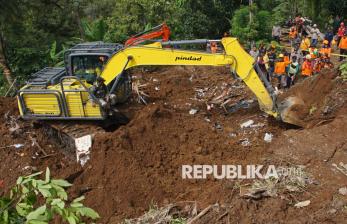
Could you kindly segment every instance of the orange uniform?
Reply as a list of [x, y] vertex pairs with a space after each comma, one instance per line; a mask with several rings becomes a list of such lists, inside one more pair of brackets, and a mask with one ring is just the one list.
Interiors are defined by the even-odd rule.
[[293, 39], [296, 37], [297, 33], [297, 31], [295, 27], [293, 27], [290, 29], [289, 36], [292, 40]]
[[302, 70], [301, 74], [304, 76], [312, 76], [313, 69], [312, 66], [311, 62], [310, 62], [306, 60], [306, 62], [305, 60], [302, 66]]
[[288, 62], [282, 61], [284, 62], [277, 62], [275, 63], [275, 67], [274, 74], [280, 75], [284, 75], [285, 73], [286, 66], [290, 63]]
[[347, 50], [347, 36], [345, 36], [341, 38], [339, 46], [340, 49], [344, 49]]
[[331, 55], [331, 48], [325, 47], [327, 48], [321, 48], [319, 53], [323, 55], [327, 54], [329, 58]]

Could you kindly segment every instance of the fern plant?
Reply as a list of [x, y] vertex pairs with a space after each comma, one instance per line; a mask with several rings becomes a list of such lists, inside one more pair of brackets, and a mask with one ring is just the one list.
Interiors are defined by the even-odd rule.
[[83, 223], [82, 217], [90, 218], [90, 219], [95, 220], [99, 218], [99, 215], [94, 210], [83, 205], [84, 196], [75, 199], [68, 203], [68, 196], [64, 188], [71, 187], [70, 183], [62, 179], [51, 179], [49, 167], [47, 168], [45, 174], [45, 180], [36, 179], [42, 172], [35, 173], [28, 176], [18, 178], [15, 186], [10, 191], [9, 197], [0, 197], [0, 223], [5, 224], [46, 224], [53, 220], [55, 216], [60, 216], [62, 220], [70, 224]]

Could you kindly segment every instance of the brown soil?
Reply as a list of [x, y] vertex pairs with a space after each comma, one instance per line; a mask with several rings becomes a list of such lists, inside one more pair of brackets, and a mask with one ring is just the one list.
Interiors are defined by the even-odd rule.
[[302, 104], [295, 105], [291, 110], [302, 122], [304, 127], [311, 127], [318, 124], [321, 124], [327, 121], [331, 121], [338, 114], [342, 114], [346, 111], [340, 108], [345, 108], [345, 92], [342, 90], [346, 87], [341, 78], [337, 78], [339, 72], [330, 70], [323, 70], [320, 75], [305, 79], [280, 96], [279, 101], [291, 96], [296, 96]]
[[[98, 133], [93, 143], [91, 159], [83, 168], [64, 155], [63, 150], [45, 137], [41, 127], [29, 122], [17, 121], [21, 127], [18, 133], [9, 134], [10, 122], [3, 116], [9, 111], [10, 115], [18, 116], [15, 99], [7, 98], [0, 98], [0, 132], [1, 138], [0, 147], [21, 143], [26, 145], [18, 150], [13, 147], [0, 149], [0, 180], [4, 180], [4, 186], [0, 191], [0, 195], [12, 185], [17, 177], [38, 170], [44, 170], [47, 165], [51, 168], [53, 176], [65, 178], [74, 184], [69, 190], [72, 197], [86, 195], [86, 205], [98, 211], [101, 217], [100, 223], [120, 223], [126, 218], [140, 217], [153, 204], [160, 206], [181, 201], [197, 201], [199, 210], [217, 202], [226, 205], [223, 214], [227, 210], [230, 223], [343, 223], [347, 218], [347, 197], [338, 194], [338, 189], [347, 185], [347, 176], [333, 169], [331, 163], [347, 162], [346, 134], [347, 120], [345, 116], [346, 106], [346, 84], [330, 72], [320, 75], [314, 79], [308, 79], [288, 92], [298, 94], [310, 106], [306, 107], [304, 117], [310, 125], [308, 129], [299, 129], [272, 119], [259, 110], [257, 105], [228, 114], [221, 108], [207, 110], [205, 100], [197, 100], [195, 88], [216, 88], [222, 90], [224, 85], [232, 89], [234, 103], [243, 100], [253, 100], [253, 95], [243, 84], [231, 79], [226, 68], [206, 68], [175, 67], [168, 69], [161, 69], [144, 75], [136, 70], [134, 74], [142, 83], [146, 83], [145, 92], [149, 94], [148, 105], [142, 105], [133, 100], [122, 106], [122, 111], [127, 112], [131, 119], [130, 123], [112, 132]], [[304, 192], [287, 194], [259, 200], [252, 200], [241, 198], [237, 189], [238, 182], [227, 180], [182, 180], [180, 167], [185, 164], [246, 164], [305, 165], [315, 181]], [[36, 136], [39, 144], [52, 156], [45, 158], [37, 147], [33, 147], [29, 136]], [[257, 124], [264, 124], [251, 128], [240, 128], [240, 124], [251, 119]], [[299, 209], [292, 206], [297, 202], [311, 199], [311, 204], [304, 208]], [[219, 223], [218, 216], [205, 217], [198, 223]], [[266, 132], [274, 135], [272, 143], [266, 143], [263, 139]], [[241, 143], [246, 139], [252, 144], [244, 147]], [[198, 109], [197, 113], [193, 115], [189, 114], [191, 108]], [[316, 109], [307, 114], [314, 105]]]

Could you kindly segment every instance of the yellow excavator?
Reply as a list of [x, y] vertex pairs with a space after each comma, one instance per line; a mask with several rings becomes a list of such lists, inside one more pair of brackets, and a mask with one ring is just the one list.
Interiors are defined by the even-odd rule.
[[[131, 93], [131, 79], [125, 70], [135, 66], [168, 65], [209, 66], [221, 66], [230, 65], [232, 74], [237, 75], [251, 90], [257, 98], [261, 109], [268, 114], [287, 123], [296, 124], [296, 118], [289, 113], [289, 108], [295, 104], [295, 99], [290, 98], [278, 103], [274, 89], [256, 65], [253, 58], [243, 49], [236, 38], [227, 37], [220, 40], [207, 40], [203, 39], [195, 40], [155, 42], [150, 44], [125, 47], [119, 44], [96, 42], [79, 44], [66, 51], [64, 55], [65, 68], [46, 68], [34, 74], [24, 87], [18, 93], [18, 102], [21, 117], [25, 119], [52, 120], [105, 120], [117, 113], [117, 105], [126, 101]], [[214, 53], [201, 51], [184, 50], [180, 47], [186, 44], [190, 45], [195, 44], [205, 45], [212, 42], [217, 43], [224, 48], [221, 52]]]

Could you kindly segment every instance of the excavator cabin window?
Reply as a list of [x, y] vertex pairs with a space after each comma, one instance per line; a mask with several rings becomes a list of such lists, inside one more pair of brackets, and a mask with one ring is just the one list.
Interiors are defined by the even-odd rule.
[[71, 62], [71, 67], [73, 75], [78, 77], [83, 80], [86, 80], [87, 83], [93, 84], [93, 82], [95, 82], [97, 76], [100, 75], [103, 68], [107, 61], [108, 57], [104, 55], [76, 55], [78, 56], [73, 56]]

